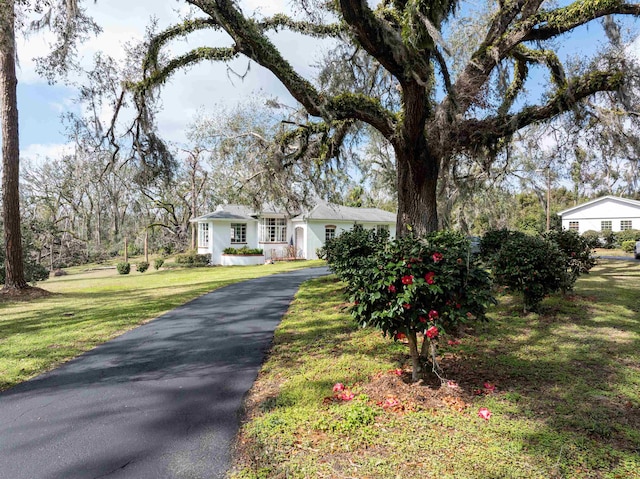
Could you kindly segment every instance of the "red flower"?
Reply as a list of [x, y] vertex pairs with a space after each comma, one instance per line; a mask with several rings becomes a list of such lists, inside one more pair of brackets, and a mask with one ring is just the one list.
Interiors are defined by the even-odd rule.
[[487, 382], [484, 383], [484, 387], [487, 391], [492, 392], [494, 392], [496, 388], [496, 387], [494, 384]]
[[403, 374], [403, 370], [398, 368], [397, 367], [394, 371], [393, 369], [393, 373], [398, 376], [402, 376]]
[[397, 332], [395, 336], [397, 340], [401, 340], [407, 337], [406, 336], [404, 333], [400, 332]]
[[413, 283], [414, 277], [413, 275], [405, 275], [407, 276], [403, 276], [401, 280], [403, 284], [407, 285], [411, 285]]
[[428, 284], [434, 284], [435, 280], [435, 272], [429, 272], [425, 275], [425, 279], [427, 283]]
[[395, 285], [391, 284], [393, 285], [389, 285], [388, 288], [389, 292], [394, 293], [396, 293], [397, 289], [396, 289]]
[[428, 316], [430, 321], [435, 321], [439, 316], [439, 315], [438, 311], [434, 310], [430, 310], [432, 311], [429, 311]]
[[419, 322], [424, 323], [428, 322], [427, 321], [425, 317], [421, 316], [418, 317]]
[[335, 392], [339, 392], [344, 390], [345, 388], [344, 384], [340, 383], [336, 383], [333, 387], [333, 391]]
[[345, 401], [349, 401], [355, 398], [355, 394], [349, 391], [343, 391], [342, 393], [337, 396], [337, 398], [342, 400]]
[[436, 263], [442, 260], [443, 259], [443, 255], [441, 253], [437, 252], [432, 255], [432, 258], [435, 263]]
[[408, 310], [411, 309], [411, 305], [408, 303], [404, 303], [403, 306], [403, 308]]
[[436, 326], [432, 326], [426, 331], [426, 335], [427, 337], [432, 339], [437, 337], [439, 333], [438, 329]]
[[400, 405], [400, 401], [397, 398], [393, 397], [388, 397], [381, 405], [384, 409], [396, 407]]
[[484, 408], [480, 408], [478, 412], [478, 416], [488, 421], [492, 414], [489, 409], [482, 407]]
[[456, 345], [460, 345], [461, 343], [461, 341], [459, 340], [448, 340], [447, 343], [451, 346]]

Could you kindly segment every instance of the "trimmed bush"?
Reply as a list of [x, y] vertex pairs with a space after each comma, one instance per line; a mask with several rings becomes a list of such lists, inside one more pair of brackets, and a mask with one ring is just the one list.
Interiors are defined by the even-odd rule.
[[210, 261], [210, 254], [197, 254], [194, 250], [183, 254], [179, 254], [175, 256], [175, 262], [178, 264], [197, 267], [209, 265]]
[[490, 264], [496, 284], [506, 287], [509, 292], [522, 294], [524, 302], [524, 312], [535, 310], [546, 295], [559, 291], [565, 291], [571, 289], [577, 277], [569, 273], [567, 269], [567, 264], [569, 260], [556, 243], [543, 238], [524, 235], [509, 238], [493, 257]]
[[484, 261], [490, 261], [493, 256], [498, 253], [502, 246], [510, 239], [516, 237], [520, 237], [527, 236], [523, 233], [518, 231], [514, 231], [506, 229], [502, 229], [498, 230], [490, 230], [485, 233], [480, 240], [480, 258]]
[[623, 241], [621, 244], [621, 248], [624, 252], [629, 253], [633, 253], [635, 249], [635, 247], [636, 241], [632, 240], [626, 240], [628, 241]]
[[148, 270], [149, 266], [149, 263], [144, 261], [142, 262], [137, 263], [137, 271], [141, 273], [143, 273]]
[[155, 270], [159, 270], [163, 265], [164, 263], [164, 259], [160, 258], [156, 258], [154, 262], [154, 268]]
[[230, 247], [223, 250], [223, 254], [238, 255], [260, 255], [264, 254], [263, 249], [255, 248], [249, 248], [245, 246], [239, 248]]
[[119, 262], [121, 263], [117, 263], [116, 267], [119, 274], [124, 275], [126, 275], [130, 273], [130, 263], [126, 262]]

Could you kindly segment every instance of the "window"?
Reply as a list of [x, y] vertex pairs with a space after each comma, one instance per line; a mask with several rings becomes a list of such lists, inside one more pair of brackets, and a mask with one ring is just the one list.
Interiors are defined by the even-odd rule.
[[326, 225], [325, 228], [325, 242], [329, 240], [334, 239], [336, 234], [336, 226], [332, 225]]
[[601, 221], [601, 231], [611, 231], [612, 229], [612, 221]]
[[376, 225], [376, 233], [379, 234], [383, 232], [384, 231], [388, 232], [389, 230], [389, 226], [385, 224], [380, 224], [382, 225]]
[[570, 221], [569, 224], [569, 230], [577, 232], [579, 232], [579, 222], [577, 221]]
[[632, 229], [632, 220], [621, 220], [620, 225], [620, 230], [623, 231]]
[[260, 242], [278, 242], [283, 243], [287, 241], [287, 233], [286, 218], [262, 218], [260, 225]]
[[231, 243], [246, 243], [246, 223], [231, 223]]
[[198, 243], [200, 247], [208, 247], [209, 245], [209, 224], [207, 223], [198, 223], [199, 239]]

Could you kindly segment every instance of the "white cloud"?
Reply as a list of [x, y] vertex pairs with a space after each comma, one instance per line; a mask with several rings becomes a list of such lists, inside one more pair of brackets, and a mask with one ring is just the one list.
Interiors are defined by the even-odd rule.
[[74, 150], [74, 145], [70, 142], [65, 144], [31, 144], [21, 149], [20, 156], [23, 159], [27, 161], [36, 163], [41, 162], [49, 158], [59, 158], [65, 155], [72, 154]]

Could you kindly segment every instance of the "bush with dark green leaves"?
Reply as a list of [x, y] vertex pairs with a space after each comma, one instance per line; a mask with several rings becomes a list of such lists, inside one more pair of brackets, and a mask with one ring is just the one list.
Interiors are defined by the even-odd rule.
[[154, 269], [157, 270], [158, 270], [162, 267], [164, 263], [164, 259], [160, 258], [158, 258], [154, 260]]
[[211, 254], [197, 254], [194, 250], [186, 253], [175, 255], [175, 262], [180, 265], [197, 267], [209, 265]]
[[484, 261], [489, 261], [501, 248], [509, 239], [516, 237], [521, 237], [526, 236], [525, 233], [506, 229], [501, 229], [497, 230], [491, 230], [486, 232], [480, 239], [480, 258]]
[[543, 238], [555, 242], [566, 257], [566, 267], [568, 271], [574, 277], [572, 284], [576, 281], [579, 275], [584, 274], [588, 274], [589, 270], [596, 264], [589, 241], [575, 231], [567, 230], [552, 230], [543, 234]]
[[324, 246], [317, 251], [318, 257], [327, 261], [330, 269], [350, 287], [354, 280], [358, 281], [360, 271], [369, 267], [373, 255], [383, 250], [389, 240], [389, 233], [385, 229], [378, 232], [373, 229], [365, 229], [362, 225], [356, 224], [351, 230], [343, 232], [334, 238], [327, 241]]
[[601, 233], [597, 231], [593, 230], [588, 230], [583, 232], [581, 236], [586, 241], [590, 248], [598, 248], [602, 246], [601, 239], [600, 240]]
[[[458, 233], [440, 232], [429, 235], [425, 238], [417, 238], [411, 235], [388, 242], [369, 232], [358, 229], [341, 240], [329, 245], [328, 259], [329, 265], [347, 285], [347, 293], [352, 306], [350, 310], [353, 318], [362, 326], [371, 326], [396, 339], [408, 338], [413, 366], [413, 379], [417, 380], [424, 374], [424, 365], [435, 350], [440, 333], [457, 333], [462, 325], [468, 322], [486, 319], [486, 308], [494, 302], [489, 274], [480, 268], [475, 257], [471, 254], [469, 241]], [[345, 249], [337, 249], [335, 244], [343, 244]]]
[[121, 263], [117, 263], [116, 268], [119, 274], [124, 275], [126, 275], [130, 273], [130, 267], [131, 269], [130, 263], [126, 262], [119, 262]]
[[223, 252], [224, 254], [235, 255], [264, 255], [263, 249], [255, 248], [251, 248], [244, 246], [240, 248], [229, 247], [224, 249]]
[[137, 263], [137, 271], [141, 273], [143, 273], [147, 271], [149, 267], [149, 263], [144, 261]]
[[601, 232], [601, 236], [603, 240], [603, 243], [602, 247], [606, 249], [612, 249], [616, 248], [617, 244], [617, 240], [616, 235], [615, 233], [609, 230], [606, 230]]
[[522, 294], [524, 301], [524, 312], [536, 310], [544, 297], [554, 292], [570, 290], [578, 277], [570, 273], [567, 268], [568, 259], [556, 243], [546, 239], [538, 237], [524, 235], [513, 237], [507, 240], [492, 258], [490, 264], [495, 284], [506, 287], [509, 292]]

